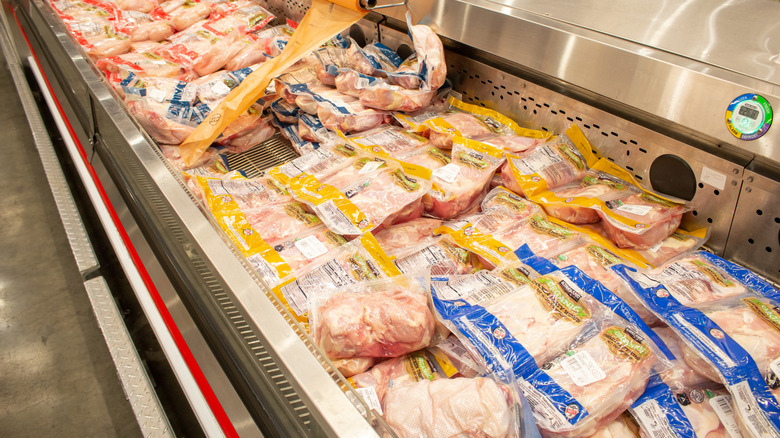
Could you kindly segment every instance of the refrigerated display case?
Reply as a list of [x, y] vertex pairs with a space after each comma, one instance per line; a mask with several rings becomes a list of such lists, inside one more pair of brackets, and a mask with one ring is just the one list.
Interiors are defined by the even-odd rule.
[[[601, 153], [627, 169], [651, 189], [690, 201], [693, 210], [684, 216], [683, 227], [711, 229], [706, 248], [780, 282], [780, 135], [767, 108], [780, 109], [780, 28], [774, 18], [780, 15], [780, 3], [748, 0], [719, 5], [701, 1], [636, 5], [629, 1], [576, 4], [569, 2], [426, 0], [408, 2], [413, 21], [429, 25], [444, 39], [449, 79], [463, 101], [501, 111], [524, 125], [558, 133], [577, 122]], [[381, 420], [357, 395], [203, 210], [148, 135], [144, 132], [44, 0], [3, 0], [3, 48], [18, 85], [43, 159], [87, 287], [93, 287], [99, 263], [63, 189], [56, 153], [69, 156], [138, 300], [205, 435], [372, 436], [386, 432]], [[370, 13], [348, 31], [358, 42], [380, 42], [402, 53], [411, 52], [404, 16], [408, 8], [396, 7]], [[253, 176], [297, 156], [289, 144], [278, 135], [259, 146], [228, 158], [230, 166]], [[138, 417], [158, 418], [144, 432], [170, 434], [171, 429], [149, 387], [129, 395]], [[306, 2], [269, 0], [268, 8], [279, 17], [300, 20], [307, 7]], [[56, 152], [46, 138], [52, 131], [63, 137], [64, 149]], [[56, 123], [48, 132], [37, 111], [49, 112]], [[125, 359], [120, 350], [113, 356], [117, 363]], [[39, 109], [31, 89], [41, 95]], [[101, 284], [102, 299], [111, 299]], [[125, 377], [130, 382], [144, 372]]]

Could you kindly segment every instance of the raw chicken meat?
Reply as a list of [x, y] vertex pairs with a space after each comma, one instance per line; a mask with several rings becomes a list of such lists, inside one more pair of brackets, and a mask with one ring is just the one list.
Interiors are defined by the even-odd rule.
[[395, 264], [402, 273], [409, 275], [417, 274], [422, 276], [435, 275], [446, 275], [467, 274], [477, 269], [480, 265], [474, 254], [467, 250], [459, 247], [449, 239], [438, 237], [429, 237], [424, 239], [416, 245], [405, 250], [399, 250], [395, 252], [388, 251], [396, 256]]
[[266, 242], [270, 242], [282, 240], [289, 237], [300, 234], [316, 226], [321, 224], [320, 219], [315, 215], [307, 211], [304, 205], [296, 202], [292, 202], [281, 206], [278, 205], [263, 207], [256, 209], [244, 211], [246, 218], [252, 226]]
[[242, 47], [225, 65], [225, 70], [237, 70], [261, 63], [268, 59], [262, 49], [264, 45], [265, 41], [260, 39], [254, 34], [248, 34], [241, 37], [240, 41], [237, 44]]
[[631, 414], [624, 413], [617, 419], [611, 422], [592, 435], [587, 438], [637, 438], [635, 433], [631, 430], [627, 424], [628, 421], [632, 424], [635, 420], [626, 420], [623, 417]]
[[435, 320], [428, 305], [425, 291], [419, 288], [410, 288], [403, 285], [384, 282], [375, 285], [351, 288], [334, 293], [318, 305], [313, 306], [312, 329], [314, 339], [330, 358], [370, 357], [396, 357], [429, 346], [434, 332]]
[[[241, 211], [252, 211], [268, 206], [279, 205], [279, 206], [293, 202], [292, 197], [288, 194], [287, 190], [272, 178], [263, 178], [247, 179], [242, 177], [224, 178], [209, 178], [203, 177], [197, 179], [197, 183], [191, 187], [192, 191], [202, 199], [204, 203], [213, 211], [217, 211], [223, 203], [219, 196], [230, 196], [231, 200], [235, 202]], [[209, 199], [205, 195], [206, 191], [213, 193], [214, 199]], [[203, 186], [209, 187], [207, 191]]]
[[671, 387], [682, 387], [693, 388], [700, 387], [707, 384], [710, 380], [701, 376], [683, 360], [683, 342], [678, 335], [672, 328], [666, 327], [657, 327], [653, 329], [659, 336], [673, 354], [676, 359], [671, 361], [672, 367], [661, 372], [660, 376], [664, 382]]
[[[350, 69], [343, 69], [339, 71], [337, 76], [332, 80], [333, 84], [341, 93], [355, 97], [359, 97], [362, 90], [375, 86], [382, 83], [381, 79], [359, 73]], [[321, 76], [318, 69], [318, 78], [321, 78]], [[329, 78], [327, 76], [324, 78], [330, 82]]]
[[405, 112], [412, 112], [417, 111], [429, 105], [435, 96], [437, 92], [436, 90], [410, 90], [395, 86], [383, 84], [380, 82], [371, 87], [360, 90], [359, 94], [360, 102], [365, 106], [381, 110]]
[[542, 277], [540, 282], [532, 282], [500, 297], [479, 304], [500, 321], [514, 338], [518, 340], [534, 359], [538, 365], [542, 365], [565, 350], [593, 321], [599, 318], [599, 313], [603, 312], [596, 301], [588, 295], [580, 296], [568, 295], [558, 287], [554, 279], [546, 279]]
[[190, 67], [199, 75], [203, 76], [214, 72], [220, 69], [241, 50], [241, 46], [237, 43], [241, 35], [239, 32], [233, 32], [225, 36], [221, 36], [207, 29], [205, 21], [192, 26], [185, 31], [177, 33], [170, 38], [168, 43], [155, 50], [155, 54], [173, 62]]
[[[551, 257], [565, 252], [581, 244], [584, 237], [578, 232], [550, 221], [542, 213], [538, 213], [521, 222], [515, 223], [509, 227], [491, 234], [493, 238], [511, 251], [516, 250], [525, 243], [537, 255], [541, 257]], [[493, 265], [489, 260], [483, 260], [488, 265]]]
[[452, 161], [448, 151], [445, 151], [435, 147], [426, 147], [423, 149], [411, 152], [398, 157], [399, 160], [408, 163], [418, 165], [427, 169], [435, 170], [448, 164]]
[[[551, 190], [585, 178], [588, 167], [588, 162], [581, 152], [565, 134], [551, 138], [544, 143], [519, 154], [507, 154], [507, 164], [501, 169], [501, 179], [504, 186], [523, 196], [531, 196], [544, 189]], [[532, 188], [532, 193], [524, 193], [527, 188]], [[540, 187], [540, 180], [545, 183]]]
[[376, 363], [377, 359], [372, 357], [362, 357], [360, 358], [351, 358], [334, 360], [333, 363], [342, 375], [347, 378], [363, 373], [373, 366]]
[[544, 142], [545, 139], [536, 138], [517, 135], [494, 135], [494, 136], [478, 138], [481, 141], [503, 150], [508, 153], [513, 153], [517, 154], [530, 149]]
[[[714, 409], [709, 399], [707, 399], [702, 402], [697, 402], [685, 404], [681, 404], [682, 409], [692, 426], [695, 432], [697, 437], [704, 438], [729, 438], [733, 436], [726, 429]], [[692, 399], [689, 395], [688, 400]]]
[[614, 176], [601, 172], [592, 170], [578, 182], [553, 189], [550, 195], [545, 192], [534, 198], [542, 204], [549, 215], [573, 224], [586, 224], [598, 222], [600, 218], [597, 207], [591, 206], [592, 201], [596, 199], [603, 202], [609, 202], [632, 193], [641, 193], [640, 189]]
[[262, 109], [256, 104], [228, 125], [219, 138], [218, 137], [217, 143], [227, 148], [227, 152], [232, 153], [239, 153], [247, 150], [254, 146], [259, 144], [273, 136], [276, 132], [274, 128], [271, 124], [271, 117], [262, 117]]
[[623, 283], [618, 276], [609, 269], [610, 264], [625, 264], [629, 266], [633, 264], [615, 254], [607, 248], [594, 243], [588, 243], [560, 254], [550, 260], [560, 268], [575, 265], [591, 278], [598, 281], [624, 301], [637, 313], [644, 322], [651, 326], [660, 324], [660, 320], [649, 310], [630, 288]]
[[710, 229], [705, 229], [697, 230], [691, 233], [686, 232], [683, 230], [679, 229], [670, 236], [661, 242], [646, 250], [639, 251], [639, 253], [651, 266], [660, 266], [666, 263], [673, 258], [687, 252], [692, 252], [697, 250], [707, 241]]
[[386, 154], [391, 157], [403, 160], [405, 156], [416, 153], [426, 147], [427, 143], [427, 139], [418, 135], [405, 130], [401, 127], [390, 125], [383, 125], [373, 129], [357, 134], [349, 136], [350, 140], [369, 149], [373, 152], [382, 155]]
[[384, 123], [387, 117], [386, 113], [365, 107], [358, 102], [354, 101], [352, 102], [344, 102], [343, 106], [339, 105], [335, 106], [328, 104], [321, 104], [317, 105], [317, 115], [324, 126], [332, 131], [339, 130], [345, 133], [351, 133], [365, 131], [376, 127]]
[[98, 60], [102, 58], [120, 55], [126, 53], [130, 50], [132, 42], [130, 36], [122, 32], [115, 31], [113, 23], [107, 19], [97, 18], [90, 21], [68, 23], [68, 27], [75, 38], [93, 60]]
[[599, 214], [602, 218], [605, 235], [622, 248], [630, 248], [640, 250], [648, 249], [670, 236], [677, 228], [681, 221], [683, 213], [688, 209], [682, 205], [668, 201], [649, 193], [640, 193], [605, 203], [610, 212], [599, 210]]
[[135, 42], [146, 41], [161, 41], [171, 36], [175, 32], [170, 21], [161, 17], [154, 17], [146, 13], [118, 9], [115, 12], [116, 16], [115, 21], [115, 28], [119, 31], [131, 36], [131, 41]]
[[[775, 318], [780, 318], [777, 311], [773, 309], [774, 304], [763, 299], [747, 298], [743, 300], [732, 301], [728, 304], [718, 303], [709, 308], [699, 309], [745, 350], [752, 358], [756, 364], [760, 373], [764, 375], [770, 372], [770, 364], [780, 356], [780, 333], [775, 326], [764, 319], [757, 309], [752, 308], [748, 303], [763, 303], [768, 305]], [[718, 373], [710, 363], [698, 355], [691, 347], [683, 343], [681, 347], [683, 359], [696, 372], [716, 382], [720, 381]]]
[[198, 75], [192, 76], [188, 74], [188, 69], [177, 63], [162, 58], [162, 57], [151, 52], [145, 52], [135, 53], [136, 52], [101, 59], [96, 62], [96, 67], [110, 78], [114, 75], [118, 75], [122, 79], [126, 78], [129, 72], [139, 77], [163, 77], [184, 80], [194, 79]]
[[[438, 36], [429, 26], [421, 25], [412, 25], [407, 16], [407, 22], [415, 50], [414, 58], [408, 59], [395, 70], [396, 75], [390, 75], [389, 82], [409, 89], [426, 88], [432, 90], [437, 90], [445, 83], [447, 71], [442, 42]], [[424, 71], [423, 84], [420, 84], [419, 74], [424, 65]]]
[[508, 437], [516, 435], [514, 420], [515, 402], [510, 392], [497, 384], [490, 378], [479, 377], [475, 378], [440, 379], [432, 381], [425, 380], [392, 388], [385, 397], [384, 418], [400, 438], [432, 438], [462, 436], [498, 438]]
[[196, 125], [191, 123], [189, 117], [182, 119], [175, 119], [169, 115], [170, 102], [165, 103], [161, 103], [151, 99], [144, 99], [140, 100], [128, 100], [126, 103], [130, 114], [134, 116], [139, 123], [144, 129], [158, 144], [179, 145], [194, 131]]
[[394, 225], [375, 234], [376, 239], [387, 253], [391, 254], [395, 253], [399, 250], [416, 245], [425, 238], [433, 236], [433, 231], [441, 225], [441, 220], [430, 218], [419, 218], [407, 222]]
[[663, 284], [672, 296], [684, 305], [698, 305], [745, 293], [749, 290], [741, 283], [702, 256], [695, 253], [674, 260], [646, 274], [650, 277]]
[[[544, 436], [569, 437], [587, 436], [604, 427], [614, 420], [640, 396], [645, 389], [653, 367], [657, 361], [655, 353], [642, 342], [631, 336], [625, 328], [612, 326], [604, 329], [596, 336], [578, 346], [572, 347], [560, 361], [555, 361], [544, 372], [572, 396], [588, 411], [589, 415], [580, 421], [571, 430], [546, 430], [544, 424], [539, 424]], [[574, 360], [577, 355], [588, 355], [596, 367], [588, 370], [594, 377], [583, 380], [575, 380], [564, 366]]]
[[486, 193], [488, 184], [492, 175], [501, 164], [503, 160], [502, 153], [487, 145], [480, 145], [466, 139], [458, 138], [457, 142], [452, 151], [452, 162], [433, 171], [431, 181], [435, 184], [430, 196], [425, 198], [426, 212], [432, 216], [444, 219], [450, 219], [470, 209]]
[[116, 4], [119, 9], [127, 11], [136, 11], [144, 13], [148, 13], [158, 6], [156, 1], [152, 0], [112, 0], [112, 2]]
[[169, 0], [160, 4], [160, 8], [169, 16], [174, 27], [177, 32], [181, 32], [187, 29], [196, 23], [207, 18], [211, 12], [211, 5], [209, 2], [200, 0]]
[[208, 21], [202, 26], [217, 35], [224, 36], [234, 32], [238, 32], [242, 34], [256, 32], [273, 20], [276, 17], [255, 1], [239, 0], [219, 3], [214, 6]]
[[268, 242], [287, 264], [294, 273], [305, 266], [318, 260], [322, 257], [326, 257], [330, 251], [347, 243], [346, 239], [332, 232], [323, 226], [317, 226], [307, 230], [301, 234], [290, 236], [280, 240], [272, 241]]
[[459, 135], [466, 138], [473, 139], [486, 136], [493, 134], [491, 128], [479, 117], [473, 114], [461, 111], [450, 111], [435, 118], [436, 125], [441, 127], [437, 129], [429, 129], [423, 133], [430, 139], [431, 145], [439, 147], [443, 149], [451, 149], [453, 145], [453, 135]]

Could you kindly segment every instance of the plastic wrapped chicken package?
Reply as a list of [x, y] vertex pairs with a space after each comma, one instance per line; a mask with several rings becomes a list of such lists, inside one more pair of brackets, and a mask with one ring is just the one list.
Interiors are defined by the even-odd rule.
[[[598, 283], [584, 276], [568, 275], [566, 271], [553, 271], [545, 275], [531, 274], [524, 285], [504, 293], [494, 293], [485, 301], [484, 294], [464, 293], [442, 297], [432, 281], [432, 292], [435, 308], [439, 315], [466, 344], [471, 345], [475, 354], [489, 370], [513, 370], [518, 382], [533, 410], [536, 423], [544, 435], [567, 436], [588, 436], [615, 419], [641, 395], [654, 368], [665, 360], [655, 344], [647, 338], [648, 328], [641, 329], [619, 317], [586, 291], [597, 289], [608, 292]], [[526, 324], [518, 325], [514, 315], [531, 315], [526, 306], [538, 304], [540, 318], [527, 317]], [[529, 273], [536, 272], [530, 266], [521, 264], [522, 269]], [[509, 305], [513, 302], [518, 303], [513, 311]]]
[[683, 341], [680, 348], [683, 360], [698, 374], [723, 383], [732, 398], [732, 405], [741, 432], [747, 436], [777, 436], [780, 406], [773, 393], [777, 374], [773, 367], [780, 353], [778, 346], [780, 328], [778, 306], [778, 291], [771, 285], [751, 272], [709, 253], [699, 252], [672, 261], [653, 271], [641, 271], [620, 265], [613, 268], [639, 295], [651, 309], [673, 329]]

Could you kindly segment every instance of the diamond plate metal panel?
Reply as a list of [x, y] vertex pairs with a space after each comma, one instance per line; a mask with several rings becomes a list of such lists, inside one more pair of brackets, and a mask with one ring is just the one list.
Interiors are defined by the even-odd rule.
[[84, 283], [88, 295], [99, 326], [102, 332], [115, 366], [124, 391], [138, 422], [140, 429], [145, 437], [174, 437], [173, 433], [150, 380], [145, 370], [107, 285], [103, 277], [97, 277]]

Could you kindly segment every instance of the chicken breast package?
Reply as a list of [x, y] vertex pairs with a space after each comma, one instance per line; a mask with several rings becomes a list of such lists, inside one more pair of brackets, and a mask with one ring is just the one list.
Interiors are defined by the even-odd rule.
[[309, 314], [310, 331], [316, 343], [330, 359], [341, 359], [357, 357], [397, 357], [430, 346], [435, 333], [435, 318], [430, 308], [425, 286], [412, 277], [397, 276], [390, 278], [343, 286], [312, 297]]
[[391, 125], [383, 125], [376, 128], [363, 132], [349, 136], [349, 140], [366, 150], [378, 155], [385, 156], [401, 160], [406, 156], [412, 153], [422, 150], [428, 146], [428, 141], [426, 138], [397, 126]]
[[698, 373], [723, 383], [731, 395], [740, 431], [747, 436], [780, 436], [780, 406], [769, 384], [775, 386], [779, 369], [775, 370], [780, 354], [780, 293], [770, 284], [748, 270], [709, 253], [700, 252], [681, 257], [682, 264], [673, 262], [659, 269], [660, 275], [649, 274], [620, 264], [612, 268], [630, 285], [652, 310], [680, 336], [682, 356], [686, 363]]
[[76, 40], [93, 60], [98, 60], [102, 58], [124, 54], [129, 51], [132, 43], [131, 35], [115, 27], [115, 16], [117, 8], [114, 4], [91, 0], [78, 2], [64, 1], [51, 2], [52, 6]]
[[501, 169], [501, 179], [504, 186], [523, 196], [531, 197], [542, 192], [564, 186], [573, 182], [578, 181], [585, 177], [589, 167], [597, 162], [592, 146], [580, 129], [577, 125], [571, 125], [563, 134], [550, 138], [545, 142], [519, 154], [507, 154], [507, 164]]
[[489, 370], [512, 370], [533, 410], [536, 422], [544, 436], [586, 436], [595, 432], [616, 418], [642, 394], [654, 367], [666, 363], [656, 345], [647, 338], [648, 328], [641, 329], [618, 316], [588, 293], [596, 288], [608, 292], [599, 284], [583, 275], [568, 275], [577, 267], [570, 267], [562, 271], [556, 271], [534, 278], [526, 286], [493, 299], [474, 305], [466, 298], [455, 296], [445, 300], [432, 285], [432, 295], [437, 313], [466, 344], [473, 347], [475, 354]]
[[422, 178], [410, 176], [398, 165], [368, 158], [360, 158], [351, 166], [328, 178], [321, 181], [310, 175], [303, 175], [293, 178], [290, 183], [291, 191], [294, 197], [310, 206], [330, 229], [339, 234], [351, 236], [358, 235], [364, 232], [388, 226], [395, 222], [401, 222], [419, 217], [422, 213], [422, 199], [430, 187], [430, 182]]

